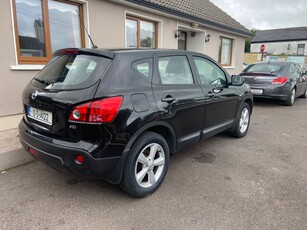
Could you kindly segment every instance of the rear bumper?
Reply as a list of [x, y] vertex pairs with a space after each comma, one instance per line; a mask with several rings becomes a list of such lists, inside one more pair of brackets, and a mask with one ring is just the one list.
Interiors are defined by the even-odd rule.
[[285, 85], [249, 85], [251, 89], [258, 89], [263, 90], [263, 93], [261, 94], [253, 94], [253, 97], [258, 98], [266, 98], [278, 100], [286, 101], [289, 97], [291, 94], [291, 88]]
[[[86, 148], [72, 148], [72, 143], [68, 142], [66, 146], [64, 141], [59, 141], [55, 139], [47, 138], [43, 139], [39, 137], [39, 134], [29, 128], [22, 119], [19, 125], [19, 129], [20, 141], [26, 151], [37, 160], [45, 163], [53, 168], [62, 171], [67, 171], [82, 178], [101, 179], [105, 179], [115, 183], [119, 183], [118, 179], [113, 181], [114, 174], [120, 173], [122, 167], [123, 155], [121, 157], [95, 158], [91, 155], [91, 152], [95, 151], [95, 145], [84, 145]], [[80, 165], [75, 162], [76, 154], [84, 156], [84, 163]], [[28, 150], [33, 149], [31, 152]]]

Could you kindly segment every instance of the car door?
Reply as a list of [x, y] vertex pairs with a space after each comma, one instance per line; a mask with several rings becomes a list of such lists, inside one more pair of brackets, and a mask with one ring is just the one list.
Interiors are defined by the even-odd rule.
[[152, 86], [154, 97], [160, 114], [161, 120], [166, 122], [172, 126], [175, 132], [177, 140], [177, 151], [190, 143], [199, 141], [203, 124], [205, 111], [205, 98], [201, 88], [194, 79], [188, 57], [184, 54], [166, 55], [156, 55], [154, 59], [155, 63], [154, 80]]
[[227, 129], [233, 127], [238, 109], [239, 105], [239, 98], [238, 91], [236, 87], [229, 84], [229, 78], [225, 71], [224, 71], [212, 60], [208, 58], [200, 56], [193, 56], [192, 58], [195, 65], [200, 82], [201, 87], [205, 95], [206, 101], [206, 108], [204, 121], [204, 125], [202, 133], [202, 137], [205, 138]]
[[295, 64], [293, 65], [295, 66], [297, 73], [297, 88], [298, 90], [297, 95], [301, 95], [305, 93], [306, 86], [305, 77], [303, 72], [299, 65]]

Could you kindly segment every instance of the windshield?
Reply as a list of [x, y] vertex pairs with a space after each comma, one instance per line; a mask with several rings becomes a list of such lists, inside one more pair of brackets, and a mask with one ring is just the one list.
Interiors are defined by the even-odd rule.
[[57, 56], [52, 59], [48, 64], [34, 79], [34, 80], [46, 86], [45, 89], [53, 90], [54, 89], [75, 89], [86, 88], [96, 83], [103, 74], [107, 68], [111, 61], [111, 60], [106, 58], [95, 56], [81, 54], [73, 55], [67, 55]]
[[248, 67], [244, 72], [251, 73], [269, 73], [279, 73], [283, 66], [275, 64], [265, 63], [266, 64], [260, 63], [262, 64], [255, 64]]

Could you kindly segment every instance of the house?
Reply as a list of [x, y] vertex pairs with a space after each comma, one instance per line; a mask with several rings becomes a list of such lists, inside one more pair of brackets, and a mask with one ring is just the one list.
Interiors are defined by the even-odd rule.
[[265, 46], [265, 52], [266, 52], [272, 55], [295, 55], [302, 56], [307, 55], [307, 27], [298, 27], [294, 28], [289, 28], [277, 29], [257, 31], [254, 37], [251, 42], [251, 52], [260, 52], [260, 47], [263, 43]]
[[115, 48], [155, 48], [184, 49], [207, 54], [223, 65], [231, 74], [240, 72], [242, 68], [244, 47], [244, 38], [252, 36], [251, 32], [220, 9], [208, 0], [114, 0], [32, 0], [10, 0], [2, 2], [0, 10], [1, 20], [0, 30], [2, 35], [0, 46], [3, 55], [0, 64], [0, 117], [22, 113], [21, 93], [24, 87], [30, 80], [51, 58], [54, 51], [61, 48], [70, 47], [93, 47], [87, 35], [88, 30], [95, 45], [102, 49]]

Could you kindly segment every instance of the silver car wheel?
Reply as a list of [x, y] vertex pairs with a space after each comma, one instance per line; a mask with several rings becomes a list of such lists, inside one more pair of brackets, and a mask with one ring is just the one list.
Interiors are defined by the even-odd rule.
[[152, 143], [143, 148], [138, 157], [135, 167], [135, 178], [139, 186], [143, 188], [148, 188], [154, 185], [160, 178], [163, 172], [163, 171], [165, 164], [165, 154], [163, 149], [160, 144], [154, 143]]
[[244, 108], [241, 113], [239, 125], [239, 128], [241, 133], [245, 133], [248, 127], [249, 123], [249, 110], [246, 108]]
[[291, 96], [291, 104], [293, 104], [295, 99], [296, 90], [294, 89], [292, 89]]

